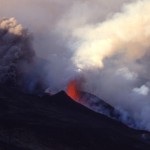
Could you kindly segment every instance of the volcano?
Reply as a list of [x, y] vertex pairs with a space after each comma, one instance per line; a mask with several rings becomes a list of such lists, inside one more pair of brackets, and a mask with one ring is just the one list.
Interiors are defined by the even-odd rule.
[[95, 150], [99, 149], [104, 150], [109, 149], [128, 150], [126, 149], [139, 150], [150, 150], [150, 144], [149, 140], [150, 134], [149, 132], [136, 130], [128, 127], [121, 123], [115, 120], [101, 114], [97, 113], [74, 101], [63, 91], [60, 92], [52, 96], [45, 94], [43, 96], [39, 96], [26, 94], [13, 87], [9, 88], [4, 86], [0, 86], [0, 150]]

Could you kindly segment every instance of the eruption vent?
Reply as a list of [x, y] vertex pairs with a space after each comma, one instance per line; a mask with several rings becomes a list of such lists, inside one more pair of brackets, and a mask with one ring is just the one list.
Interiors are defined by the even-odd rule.
[[76, 80], [74, 80], [76, 79], [72, 80], [68, 83], [67, 90], [67, 94], [73, 99], [78, 102], [80, 97], [80, 93], [79, 89], [80, 89], [78, 84]]

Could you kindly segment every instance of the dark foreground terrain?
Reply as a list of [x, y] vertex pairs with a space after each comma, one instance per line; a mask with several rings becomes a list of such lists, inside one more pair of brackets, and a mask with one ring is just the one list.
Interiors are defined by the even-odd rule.
[[46, 95], [41, 97], [30, 95], [24, 94], [13, 88], [0, 87], [0, 150], [104, 150], [108, 149], [123, 150], [150, 150], [150, 134], [145, 131], [139, 131], [129, 128], [122, 124], [105, 116], [92, 111], [81, 105], [73, 101], [67, 96], [65, 92], [61, 92], [53, 96]]

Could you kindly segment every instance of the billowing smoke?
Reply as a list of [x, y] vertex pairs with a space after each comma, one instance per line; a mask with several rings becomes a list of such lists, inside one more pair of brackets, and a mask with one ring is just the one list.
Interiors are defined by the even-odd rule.
[[136, 123], [137, 127], [145, 127], [149, 129], [150, 118], [148, 114], [150, 110], [150, 100], [149, 102], [150, 95], [149, 90], [150, 86], [149, 69], [150, 47], [149, 40], [150, 42], [150, 19], [149, 10], [150, 2], [145, 0], [146, 1], [138, 1], [124, 6], [121, 12], [115, 14], [110, 18], [100, 23], [87, 25], [74, 30], [73, 34], [80, 42], [76, 48], [77, 48], [76, 52], [73, 58], [74, 63], [76, 64], [86, 80], [83, 85], [83, 89], [98, 96], [103, 98], [109, 103], [124, 112], [133, 117]]
[[77, 65], [79, 69], [84, 75], [86, 81], [83, 86], [84, 90], [94, 94], [105, 99], [109, 103], [122, 111], [127, 112], [129, 116], [133, 117], [136, 123], [137, 127], [144, 127], [148, 129], [150, 128], [149, 124], [150, 122], [149, 112], [150, 100], [149, 102], [150, 95], [149, 90], [150, 86], [149, 69], [150, 47], [149, 40], [150, 42], [150, 19], [149, 10], [150, 2], [145, 0], [146, 1], [138, 1], [124, 6], [121, 12], [115, 14], [110, 18], [103, 22], [82, 27], [75, 30], [73, 34], [81, 41], [73, 58], [73, 60]]
[[10, 86], [15, 86], [20, 84], [22, 76], [22, 66], [26, 64], [26, 65], [31, 63], [34, 55], [34, 52], [31, 45], [31, 38], [27, 30], [23, 28], [19, 23], [18, 25], [16, 21], [14, 18], [6, 19], [7, 18], [0, 20], [0, 83], [2, 84], [6, 84]]
[[[39, 67], [25, 67], [32, 75], [27, 74], [25, 81], [33, 85], [27, 86], [35, 88], [34, 83], [40, 82], [40, 84], [46, 83], [50, 91], [58, 91], [63, 89], [65, 90], [69, 81], [76, 79], [79, 83], [82, 90], [96, 95], [122, 112], [122, 120], [128, 124], [127, 116], [129, 116], [135, 121], [136, 127], [144, 129], [150, 130], [150, 119], [149, 115], [150, 111], [150, 71], [149, 67], [150, 51], [150, 0], [116, 0], [115, 2], [112, 0], [107, 1], [105, 0], [79, 0], [75, 1], [71, 0], [65, 0], [61, 1], [57, 0], [21, 0], [21, 4], [19, 0], [11, 0], [7, 2], [4, 0], [0, 0], [1, 4], [0, 9], [0, 17], [14, 17], [27, 28], [33, 34], [33, 48], [35, 49], [37, 56], [42, 58], [41, 61], [33, 65]], [[40, 71], [44, 66], [44, 72]], [[29, 76], [32, 76], [29, 81], [28, 78]]]

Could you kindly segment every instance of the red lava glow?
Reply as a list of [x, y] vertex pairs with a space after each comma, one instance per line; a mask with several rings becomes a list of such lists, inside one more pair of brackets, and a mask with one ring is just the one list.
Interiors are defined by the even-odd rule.
[[78, 102], [80, 97], [80, 93], [79, 89], [80, 89], [78, 84], [76, 80], [74, 79], [75, 80], [71, 80], [68, 84], [67, 88], [67, 92], [68, 96], [69, 96], [74, 100]]

